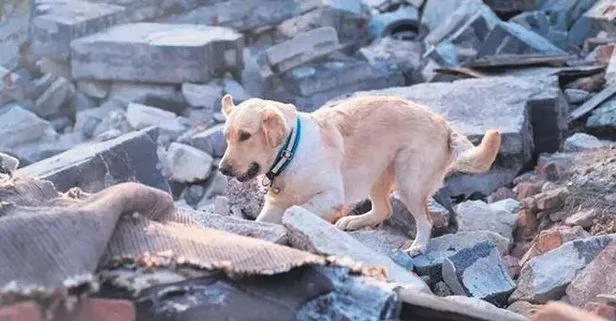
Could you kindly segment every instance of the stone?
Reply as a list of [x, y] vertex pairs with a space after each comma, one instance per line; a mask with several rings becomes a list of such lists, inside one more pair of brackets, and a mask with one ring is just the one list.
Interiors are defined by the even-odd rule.
[[573, 321], [604, 321], [606, 320], [579, 308], [576, 308], [564, 302], [548, 302], [547, 304], [537, 309], [536, 313], [532, 316], [532, 320], [537, 321], [550, 321], [554, 320]]
[[166, 21], [170, 23], [193, 24], [214, 25], [232, 28], [241, 32], [245, 32], [263, 27], [276, 25], [287, 19], [298, 15], [315, 7], [308, 1], [268, 0], [229, 0], [225, 1], [215, 1], [208, 5], [203, 5], [184, 13], [167, 18]]
[[110, 84], [106, 82], [91, 80], [81, 80], [77, 82], [77, 89], [80, 91], [93, 98], [102, 99], [106, 98], [110, 91]]
[[16, 104], [10, 104], [0, 108], [0, 137], [4, 137], [0, 142], [0, 149], [5, 150], [10, 150], [18, 145], [37, 141], [48, 135], [49, 131], [54, 132], [53, 128], [49, 122], [39, 118], [33, 113], [23, 108]]
[[559, 247], [564, 243], [578, 239], [584, 239], [591, 236], [587, 231], [578, 226], [572, 228], [564, 226], [556, 227], [546, 230], [541, 231], [533, 240], [530, 247], [520, 260], [520, 265], [525, 265], [528, 261], [534, 257], [541, 255]]
[[374, 38], [379, 38], [393, 35], [398, 30], [405, 28], [410, 29], [419, 30], [419, 13], [418, 9], [412, 6], [400, 6], [397, 10], [388, 12], [381, 13], [377, 15], [372, 15], [368, 23], [368, 30]]
[[294, 247], [322, 254], [349, 258], [370, 266], [385, 266], [388, 278], [394, 280], [404, 286], [422, 292], [430, 293], [430, 290], [426, 283], [418, 277], [410, 273], [395, 263], [387, 256], [376, 252], [368, 248], [348, 234], [303, 208], [298, 206], [293, 206], [284, 213], [282, 220], [282, 224], [287, 228], [288, 232], [289, 243]]
[[576, 213], [569, 217], [565, 220], [565, 224], [573, 226], [579, 226], [583, 228], [590, 228], [593, 224], [593, 220], [599, 215], [595, 209], [591, 208], [592, 209], [583, 210]]
[[479, 57], [503, 54], [530, 54], [534, 53], [549, 54], [565, 54], [565, 52], [543, 37], [532, 31], [525, 28], [519, 24], [503, 22], [496, 25], [489, 34], [483, 46], [479, 51], [477, 55]]
[[413, 260], [416, 272], [420, 275], [426, 275], [434, 280], [438, 280], [442, 278], [442, 265], [444, 261], [448, 256], [452, 255], [465, 248], [471, 248], [480, 243], [485, 242], [489, 242], [495, 245], [501, 254], [507, 253], [509, 248], [509, 240], [494, 232], [486, 231], [477, 231], [475, 232], [461, 232], [454, 234], [448, 234], [431, 239], [428, 244], [427, 253], [413, 257]]
[[70, 80], [72, 79], [71, 72], [71, 66], [69, 62], [57, 60], [45, 57], [36, 62], [37, 67], [40, 68], [40, 72], [47, 74], [51, 74], [57, 77], [61, 77]]
[[434, 30], [451, 16], [458, 8], [466, 6], [481, 5], [483, 1], [474, 0], [470, 1], [458, 0], [426, 0], [425, 2], [421, 19], [421, 23], [426, 29], [430, 31]]
[[171, 139], [175, 139], [188, 129], [174, 113], [156, 108], [135, 103], [130, 103], [127, 109], [126, 116], [128, 123], [134, 128], [139, 130], [147, 127], [154, 126], [158, 127], [161, 131], [161, 133], [168, 135]]
[[[407, 235], [399, 231], [385, 226], [374, 229], [365, 229], [347, 232], [367, 247], [381, 254], [389, 256], [392, 260], [397, 261], [391, 256], [399, 256], [392, 252], [398, 251], [405, 246], [409, 239]], [[408, 254], [404, 254], [409, 258]]]
[[64, 192], [74, 187], [78, 187], [89, 193], [93, 193], [120, 182], [135, 181], [169, 192], [169, 185], [160, 172], [160, 161], [156, 153], [156, 146], [157, 132], [150, 129], [136, 131], [102, 143], [90, 143], [82, 145], [62, 153], [22, 168], [17, 171], [16, 175], [24, 177], [32, 177], [51, 181], [58, 190]]
[[[242, 69], [243, 39], [242, 35], [228, 28], [199, 25], [147, 23], [134, 23], [112, 27], [102, 32], [75, 40], [71, 44], [71, 55], [72, 75], [74, 79], [88, 79], [114, 81], [127, 81], [180, 84], [187, 82], [206, 82], [216, 74], [226, 71], [238, 71]], [[141, 68], [135, 69], [135, 64]]]
[[580, 240], [576, 240], [565, 243], [558, 248], [531, 259], [522, 269], [518, 282], [518, 286], [510, 298], [511, 302], [519, 300], [524, 300], [533, 303], [545, 303], [550, 300], [556, 300], [562, 297], [565, 293], [566, 287], [575, 279], [576, 275], [586, 267], [616, 236], [612, 234], [592, 237]]
[[270, 47], [265, 50], [265, 54], [268, 62], [275, 72], [281, 73], [328, 55], [338, 49], [339, 45], [336, 30], [332, 27], [322, 27], [298, 34], [294, 38]]
[[123, 22], [124, 18], [124, 8], [120, 6], [103, 3], [96, 3], [74, 0], [68, 1], [58, 1], [46, 6], [44, 12], [38, 14], [32, 21], [32, 35], [34, 48], [37, 54], [60, 60], [68, 60], [70, 55], [70, 45], [73, 40], [102, 31], [112, 26]]
[[41, 117], [46, 118], [59, 115], [64, 104], [71, 100], [75, 92], [73, 85], [64, 78], [58, 77], [50, 86], [35, 102], [35, 113]]
[[226, 141], [223, 132], [224, 124], [218, 124], [204, 130], [196, 130], [187, 132], [178, 139], [178, 142], [190, 145], [203, 151], [215, 157], [222, 157], [226, 148]]
[[[393, 192], [390, 197], [390, 201], [392, 205], [392, 209], [393, 213], [391, 217], [385, 221], [385, 225], [393, 227], [408, 233], [409, 236], [413, 237], [415, 236], [416, 228], [414, 218], [404, 203], [401, 201], [398, 192]], [[433, 223], [433, 228], [439, 229], [448, 227], [450, 219], [450, 212], [431, 197], [428, 201], [428, 212]]]
[[216, 198], [225, 194], [227, 187], [227, 180], [225, 176], [221, 173], [219, 171], [215, 171], [215, 172], [211, 174], [204, 186], [205, 190], [204, 197], [204, 201], [208, 200], [212, 200]]
[[487, 200], [489, 204], [499, 201], [517, 197], [517, 195], [511, 188], [505, 187], [501, 187], [488, 196]]
[[597, 295], [607, 293], [614, 293], [613, 291], [616, 286], [616, 275], [610, 272], [616, 260], [616, 244], [609, 244], [599, 253], [595, 259], [591, 262], [580, 272], [566, 289], [566, 293], [571, 304], [579, 307], [583, 307], [590, 302], [597, 300]]
[[578, 152], [585, 151], [600, 148], [606, 146], [603, 142], [596, 137], [585, 133], [576, 133], [571, 136], [565, 140], [563, 147], [563, 152]]
[[594, 25], [600, 29], [609, 32], [616, 32], [616, 27], [614, 27], [614, 17], [612, 13], [613, 7], [614, 4], [612, 0], [599, 0], [594, 3], [594, 5], [584, 14], [584, 18], [588, 19], [592, 25]]
[[537, 310], [542, 305], [537, 305], [524, 301], [516, 301], [511, 304], [507, 309], [507, 310], [521, 315], [528, 318], [532, 317], [532, 316]]
[[96, 108], [98, 104], [95, 100], [80, 92], [76, 92], [72, 91], [74, 94], [70, 103], [70, 108], [66, 107], [69, 110], [63, 110], [71, 115], [71, 116], [77, 112], [94, 108]]
[[511, 240], [513, 230], [517, 224], [518, 218], [515, 212], [506, 211], [495, 208], [481, 201], [467, 201], [456, 206], [457, 219], [459, 232], [468, 232], [485, 230], [495, 232]]
[[421, 43], [412, 41], [398, 40], [391, 37], [377, 38], [368, 46], [359, 49], [360, 56], [371, 64], [375, 64], [379, 62], [394, 62], [402, 72], [406, 79], [405, 84], [414, 84], [421, 81], [420, 77], [416, 74], [416, 70], [420, 67], [422, 54]]
[[252, 180], [248, 182], [241, 183], [236, 180], [231, 178], [227, 178], [227, 187], [224, 195], [229, 199], [231, 210], [236, 209], [242, 212], [244, 216], [253, 219], [257, 217], [263, 205], [266, 192], [267, 192], [266, 188], [257, 180]]
[[344, 59], [346, 60], [333, 60], [307, 64], [289, 71], [282, 76], [282, 84], [288, 95], [294, 96], [296, 106], [302, 111], [309, 112], [314, 110], [332, 98], [351, 93], [355, 91], [385, 88], [405, 84], [405, 78], [399, 68], [394, 63], [380, 62], [372, 65], [365, 61]]
[[200, 84], [186, 83], [182, 84], [181, 90], [184, 97], [190, 106], [200, 108], [204, 108], [212, 110], [216, 109], [220, 106], [216, 106], [216, 102], [222, 98], [223, 94], [223, 87], [215, 82], [211, 82], [206, 84]]
[[569, 88], [564, 90], [564, 93], [568, 102], [571, 104], [581, 104], [587, 101], [590, 97], [590, 93], [584, 90], [578, 89]]
[[586, 127], [592, 130], [598, 131], [601, 130], [609, 130], [613, 131], [616, 130], [616, 99], [612, 99], [606, 101], [599, 105], [597, 109], [593, 110], [591, 114], [588, 118], [586, 122]]
[[542, 192], [542, 187], [544, 183], [543, 181], [535, 182], [529, 181], [525, 181], [516, 185], [513, 192], [516, 192], [518, 200], [522, 200], [526, 198], [534, 196]]
[[502, 257], [502, 262], [506, 268], [509, 275], [512, 279], [516, 279], [518, 277], [521, 270], [521, 266], [520, 266], [518, 258], [515, 257], [510, 255], [506, 255]]
[[123, 110], [123, 104], [119, 103], [115, 101], [111, 100], [104, 104], [99, 107], [85, 110], [77, 111], [75, 116], [76, 120], [75, 124], [74, 131], [83, 133], [84, 137], [89, 138], [93, 136], [96, 132], [97, 128], [106, 117], [111, 113], [115, 111]]
[[223, 91], [228, 94], [232, 95], [234, 102], [238, 104], [252, 97], [252, 95], [245, 90], [241, 84], [234, 79], [230, 77], [226, 77], [223, 81]]
[[566, 187], [561, 187], [561, 188], [538, 194], [533, 197], [537, 209], [541, 211], [551, 210], [559, 208], [563, 205], [565, 201], [569, 196], [570, 193]]
[[[471, 141], [477, 144], [488, 128], [498, 128], [503, 136], [498, 158], [489, 173], [470, 175], [455, 174], [446, 180], [446, 185], [452, 196], [479, 192], [485, 195], [511, 182], [532, 158], [532, 153], [556, 152], [561, 146], [567, 125], [568, 106], [561, 91], [553, 77], [536, 79], [508, 77], [490, 77], [482, 79], [461, 80], [450, 83], [438, 83], [420, 84], [407, 87], [398, 87], [352, 93], [350, 97], [373, 95], [389, 95], [398, 96], [425, 105], [432, 111], [445, 116], [461, 133], [469, 137]], [[328, 101], [323, 108], [335, 105], [346, 99], [346, 96]]]
[[506, 199], [491, 203], [488, 204], [488, 207], [495, 211], [504, 211], [511, 214], [517, 215], [517, 214], [521, 208], [521, 203], [515, 199], [509, 198], [507, 199]]
[[506, 268], [500, 259], [500, 255], [494, 244], [487, 242], [482, 242], [471, 248], [461, 250], [445, 259], [443, 266], [443, 278], [454, 294], [460, 295], [464, 295], [481, 299], [501, 307], [505, 305], [509, 296], [515, 290], [515, 284], [509, 275]]
[[248, 220], [227, 216], [223, 216], [210, 212], [192, 210], [187, 211], [204, 227], [220, 230], [244, 236], [260, 239], [279, 244], [287, 245], [287, 231], [283, 226], [276, 224], [256, 222]]
[[177, 182], [188, 183], [205, 180], [210, 175], [213, 158], [205, 152], [193, 147], [179, 143], [173, 142], [169, 147], [167, 154], [167, 161], [171, 169], [171, 175], [170, 179]]

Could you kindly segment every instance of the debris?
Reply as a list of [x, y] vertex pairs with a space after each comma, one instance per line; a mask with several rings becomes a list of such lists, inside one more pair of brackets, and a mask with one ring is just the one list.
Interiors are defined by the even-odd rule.
[[457, 219], [458, 223], [458, 232], [464, 232], [481, 231], [483, 230], [495, 232], [512, 241], [512, 233], [517, 223], [518, 217], [516, 212], [504, 211], [494, 207], [481, 201], [467, 201], [456, 206]]
[[193, 147], [179, 143], [173, 142], [169, 147], [167, 154], [167, 161], [171, 169], [171, 180], [184, 183], [192, 183], [192, 182], [205, 180], [210, 174], [213, 158], [205, 152]]
[[599, 148], [603, 147], [607, 144], [605, 144], [597, 138], [591, 135], [583, 133], [576, 133], [565, 140], [563, 147], [563, 152], [577, 152]]
[[190, 131], [178, 138], [178, 142], [190, 145], [203, 151], [215, 157], [222, 157], [227, 145], [223, 132], [224, 124], [218, 124], [204, 130]]
[[21, 144], [37, 141], [41, 139], [50, 133], [55, 133], [49, 122], [39, 118], [33, 113], [16, 104], [10, 104], [2, 108], [3, 110], [0, 114], [0, 137], [3, 137], [0, 141], [0, 149], [9, 150]]
[[77, 82], [77, 89], [82, 92], [93, 98], [102, 99], [106, 98], [110, 91], [110, 85], [106, 82], [90, 80], [81, 80]]
[[581, 106], [571, 111], [569, 115], [570, 121], [574, 121], [584, 116], [591, 111], [597, 107], [606, 100], [611, 97], [616, 93], [616, 84], [612, 84], [604, 89], [600, 92], [591, 98]]
[[223, 87], [215, 82], [211, 82], [206, 84], [200, 84], [186, 83], [182, 84], [181, 90], [184, 97], [190, 106], [200, 108], [206, 108], [211, 110], [215, 110], [220, 107], [215, 105], [217, 101], [221, 99], [223, 95]]
[[265, 52], [268, 62], [275, 71], [282, 73], [299, 66], [327, 55], [338, 49], [339, 44], [336, 29], [329, 27], [323, 27], [306, 32], [297, 34], [294, 38], [276, 45], [269, 47]]
[[515, 284], [507, 272], [506, 268], [501, 261], [499, 252], [493, 244], [488, 242], [482, 242], [471, 248], [464, 249], [446, 258], [443, 267], [443, 278], [455, 294], [460, 295], [464, 295], [481, 299], [501, 307], [505, 305], [509, 296], [515, 288]]
[[579, 104], [583, 103], [589, 99], [590, 97], [590, 93], [584, 90], [568, 88], [564, 92], [568, 102], [571, 104]]
[[63, 78], [60, 77], [50, 85], [50, 86], [35, 102], [36, 112], [40, 117], [47, 118], [60, 115], [62, 106], [72, 99], [75, 94], [74, 86], [69, 82]]
[[400, 6], [397, 10], [389, 12], [381, 13], [377, 15], [372, 15], [368, 23], [368, 30], [373, 37], [377, 38], [389, 36], [393, 36], [396, 31], [406, 29], [414, 30], [417, 32], [419, 29], [419, 13], [418, 9], [412, 6]]
[[603, 249], [591, 263], [578, 274], [567, 288], [566, 291], [570, 303], [575, 306], [582, 307], [591, 302], [597, 300], [597, 295], [605, 293], [613, 293], [613, 289], [616, 288], [616, 279], [611, 270], [616, 259], [616, 244], [610, 244]]

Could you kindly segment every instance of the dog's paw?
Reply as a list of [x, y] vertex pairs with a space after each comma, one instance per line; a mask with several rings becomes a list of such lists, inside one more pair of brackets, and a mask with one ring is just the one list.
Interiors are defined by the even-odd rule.
[[341, 229], [346, 231], [350, 231], [360, 229], [367, 225], [366, 224], [366, 223], [362, 217], [358, 216], [345, 216], [338, 219], [338, 220], [335, 224], [335, 226]]
[[406, 253], [411, 257], [413, 257], [417, 256], [421, 254], [425, 254], [427, 249], [427, 246], [425, 245], [417, 244], [413, 243], [408, 249], [402, 250]]

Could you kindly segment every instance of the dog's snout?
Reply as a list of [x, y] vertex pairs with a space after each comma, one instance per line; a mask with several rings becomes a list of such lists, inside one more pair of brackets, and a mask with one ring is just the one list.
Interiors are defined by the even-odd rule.
[[221, 163], [223, 164], [220, 164], [219, 170], [223, 175], [231, 177], [234, 176], [234, 172], [232, 166], [226, 163]]

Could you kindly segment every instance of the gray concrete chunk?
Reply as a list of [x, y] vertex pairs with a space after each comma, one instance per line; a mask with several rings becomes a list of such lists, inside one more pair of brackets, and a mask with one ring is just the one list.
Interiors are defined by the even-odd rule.
[[73, 85], [65, 79], [60, 77], [52, 83], [50, 87], [45, 90], [41, 96], [36, 100], [35, 105], [36, 113], [41, 117], [45, 118], [59, 115], [64, 104], [66, 104], [75, 95], [75, 90]]
[[16, 104], [10, 104], [0, 108], [0, 138], [0, 149], [9, 150], [21, 144], [36, 141], [46, 136], [49, 131], [53, 132], [53, 128], [49, 122], [39, 118], [38, 116]]
[[469, 232], [485, 230], [495, 232], [512, 241], [512, 233], [517, 224], [518, 218], [517, 213], [510, 212], [496, 209], [487, 204], [482, 201], [467, 201], [456, 206], [457, 219], [459, 232]]
[[515, 284], [507, 272], [507, 269], [501, 261], [499, 252], [493, 244], [488, 242], [482, 242], [471, 248], [464, 249], [445, 259], [443, 266], [443, 278], [455, 294], [460, 295], [464, 295], [481, 299], [502, 307], [506, 305], [508, 297], [515, 290]]
[[340, 257], [347, 257], [370, 266], [385, 266], [387, 270], [388, 279], [389, 278], [416, 290], [430, 292], [428, 287], [423, 280], [418, 277], [413, 275], [395, 263], [386, 255], [378, 253], [365, 246], [359, 241], [312, 213], [299, 206], [293, 206], [285, 212], [282, 219], [282, 223], [288, 230], [289, 243], [294, 247], [326, 255], [332, 255]]
[[62, 0], [53, 2], [44, 8], [36, 8], [44, 11], [34, 18], [32, 22], [32, 30], [33, 44], [37, 53], [54, 59], [65, 60], [69, 58], [70, 52], [70, 45], [73, 40], [89, 35], [94, 34], [112, 26], [123, 22], [124, 16], [124, 7], [102, 3], [94, 3], [85, 1], [71, 0]]
[[167, 152], [167, 163], [170, 167], [171, 171], [171, 180], [183, 183], [188, 183], [205, 180], [210, 174], [213, 161], [212, 157], [206, 153], [194, 147], [174, 142], [170, 146]]
[[503, 54], [529, 54], [533, 53], [552, 54], [565, 54], [565, 52], [540, 35], [515, 23], [502, 22], [496, 25], [489, 34], [483, 46], [479, 51], [477, 55], [479, 57]]
[[225, 71], [238, 71], [242, 69], [243, 36], [229, 28], [181, 24], [174, 25], [154, 23], [133, 23], [116, 26], [96, 34], [78, 39], [72, 42], [71, 47], [72, 76], [76, 79], [114, 80], [159, 83], [206, 82], [215, 74]]
[[301, 33], [287, 41], [275, 45], [268, 48], [265, 52], [268, 61], [275, 71], [280, 72], [284, 72], [288, 70], [327, 55], [337, 49], [339, 44], [337, 34], [335, 29], [331, 27], [324, 27]]

